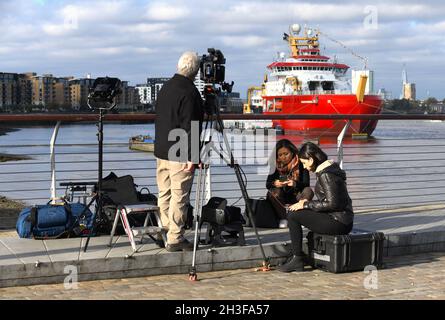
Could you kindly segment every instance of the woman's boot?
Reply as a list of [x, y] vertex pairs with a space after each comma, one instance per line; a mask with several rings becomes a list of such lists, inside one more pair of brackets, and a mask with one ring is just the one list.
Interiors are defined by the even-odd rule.
[[288, 272], [299, 271], [303, 271], [304, 267], [303, 258], [304, 257], [300, 256], [293, 255], [291, 259], [287, 262], [285, 264], [281, 265], [278, 266], [277, 269], [278, 270], [282, 272]]

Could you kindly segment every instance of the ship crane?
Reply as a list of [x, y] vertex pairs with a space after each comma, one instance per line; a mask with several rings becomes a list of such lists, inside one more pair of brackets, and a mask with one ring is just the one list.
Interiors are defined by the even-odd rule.
[[[253, 112], [252, 107], [252, 100], [251, 102], [253, 92], [256, 91], [261, 91], [261, 95], [264, 95], [265, 88], [264, 81], [263, 83], [261, 86], [252, 86], [248, 87], [247, 94], [247, 104], [246, 102], [243, 106], [243, 112], [244, 114], [248, 114]], [[265, 76], [264, 80], [266, 83], [267, 81], [267, 76]]]

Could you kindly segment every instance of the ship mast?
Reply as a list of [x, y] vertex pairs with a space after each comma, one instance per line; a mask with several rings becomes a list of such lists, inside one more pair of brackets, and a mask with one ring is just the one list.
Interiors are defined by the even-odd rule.
[[320, 31], [311, 29], [305, 27], [303, 36], [299, 36], [301, 29], [300, 24], [293, 24], [289, 29], [289, 34], [284, 33], [283, 40], [287, 41], [291, 49], [292, 55], [294, 58], [300, 55], [301, 49], [319, 49], [319, 44], [318, 40], [319, 32]]

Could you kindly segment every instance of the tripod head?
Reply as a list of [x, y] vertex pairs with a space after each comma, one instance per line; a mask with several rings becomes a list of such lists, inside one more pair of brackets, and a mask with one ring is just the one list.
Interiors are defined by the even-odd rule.
[[121, 85], [121, 81], [117, 78], [102, 77], [96, 79], [90, 89], [87, 102], [90, 109], [95, 110], [112, 110], [117, 105], [115, 98], [122, 93]]

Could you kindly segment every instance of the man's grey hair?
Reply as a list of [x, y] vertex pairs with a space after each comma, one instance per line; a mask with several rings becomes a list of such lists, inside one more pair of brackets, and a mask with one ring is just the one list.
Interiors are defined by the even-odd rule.
[[183, 53], [179, 59], [177, 66], [177, 72], [182, 75], [186, 77], [191, 78], [193, 79], [196, 75], [199, 69], [199, 63], [200, 61], [198, 56], [196, 52], [195, 52], [188, 51]]

